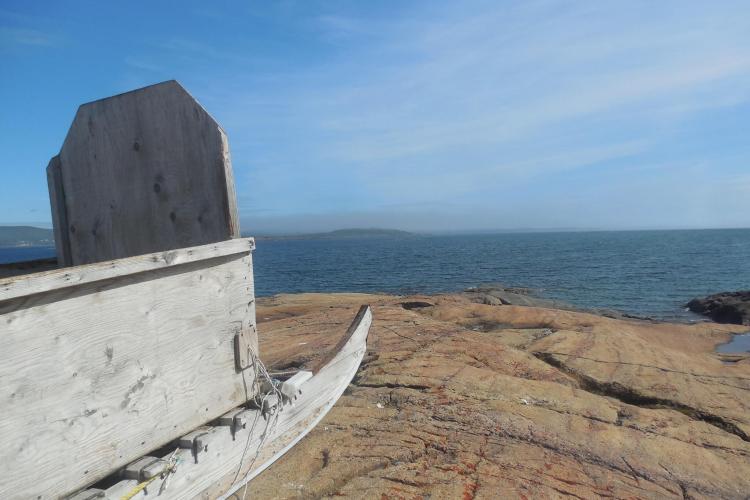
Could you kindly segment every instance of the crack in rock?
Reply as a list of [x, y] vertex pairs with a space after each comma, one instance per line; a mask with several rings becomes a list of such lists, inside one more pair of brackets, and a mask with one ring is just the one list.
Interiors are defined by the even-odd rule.
[[581, 389], [594, 394], [613, 398], [627, 404], [649, 409], [671, 409], [679, 412], [694, 420], [705, 422], [719, 429], [736, 436], [745, 441], [750, 443], [750, 436], [735, 424], [720, 416], [698, 409], [677, 401], [645, 395], [631, 388], [616, 382], [601, 382], [590, 376], [573, 369], [566, 365], [552, 354], [545, 352], [536, 352], [532, 354], [542, 361], [573, 377], [579, 384]]

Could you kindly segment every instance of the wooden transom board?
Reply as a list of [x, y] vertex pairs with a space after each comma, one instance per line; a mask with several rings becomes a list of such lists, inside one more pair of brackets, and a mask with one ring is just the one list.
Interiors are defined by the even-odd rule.
[[63, 266], [87, 264], [159, 251], [195, 246], [239, 237], [240, 233], [233, 176], [227, 136], [219, 125], [193, 97], [175, 80], [154, 85], [82, 105], [77, 112], [59, 154], [51, 160], [47, 170], [58, 257]]
[[54, 498], [75, 491], [245, 402], [253, 395], [254, 368], [238, 371], [235, 364], [234, 336], [242, 330], [250, 341], [250, 348], [257, 353], [257, 341], [251, 252], [255, 245], [251, 239], [235, 239], [219, 243], [22, 276], [0, 280], [0, 436], [0, 498]]

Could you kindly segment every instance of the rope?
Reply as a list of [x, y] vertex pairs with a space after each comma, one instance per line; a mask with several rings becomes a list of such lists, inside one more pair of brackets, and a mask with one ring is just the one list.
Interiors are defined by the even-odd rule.
[[142, 491], [152, 482], [156, 480], [159, 476], [157, 475], [149, 479], [140, 483], [135, 487], [127, 493], [121, 497], [121, 500], [129, 500]]
[[170, 457], [164, 479], [160, 486], [159, 491], [157, 495], [161, 495], [162, 491], [163, 492], [167, 490], [169, 481], [172, 476], [170, 474], [175, 472], [177, 466], [181, 461], [181, 457], [177, 456], [179, 449], [175, 449]]
[[[280, 407], [283, 403], [283, 397], [274, 380], [261, 360], [253, 351], [249, 350], [256, 373], [253, 383], [253, 387], [255, 395], [252, 401], [261, 410], [256, 413], [255, 418], [249, 430], [246, 443], [232, 484], [236, 483], [244, 467], [245, 458], [258, 421], [269, 398], [274, 394], [277, 398], [277, 403], [269, 412], [260, 442], [252, 459], [247, 467], [248, 473], [258, 458], [262, 449], [278, 420]], [[167, 483], [180, 461], [176, 454], [180, 449], [176, 449], [170, 457], [167, 464], [160, 473], [140, 483], [127, 493], [121, 497], [121, 500], [130, 500], [145, 489], [158, 478], [163, 477], [163, 481], [157, 495], [161, 495], [167, 488]], [[260, 381], [266, 381], [271, 390], [264, 394], [260, 394]], [[245, 500], [249, 483], [245, 482], [242, 499]]]
[[164, 481], [163, 481], [158, 494], [160, 494], [166, 489], [166, 485], [170, 476], [168, 475], [175, 471], [179, 461], [177, 454], [178, 449], [176, 449], [169, 458], [166, 465], [159, 473], [135, 486], [135, 487], [121, 497], [121, 500], [129, 500], [139, 493], [146, 489], [149, 484], [150, 484], [160, 477], [164, 477]]
[[[257, 355], [251, 349], [250, 351], [256, 371], [256, 376], [254, 382], [256, 386], [260, 385], [260, 380], [265, 380], [271, 389], [271, 391], [261, 396], [259, 390], [255, 391], [256, 395], [254, 399], [255, 404], [262, 410], [258, 413], [248, 434], [247, 440], [239, 463], [238, 468], [232, 483], [236, 482], [243, 468], [244, 460], [254, 432], [255, 426], [259, 417], [262, 412], [266, 402], [271, 395], [276, 395], [277, 399], [277, 403], [272, 410], [272, 414], [268, 416], [261, 440], [251, 461], [247, 467], [248, 472], [251, 470], [259, 455], [268, 437], [271, 433], [278, 420], [279, 410], [283, 402], [282, 395], [265, 366]], [[242, 499], [245, 500], [249, 483], [246, 482], [243, 489]]]

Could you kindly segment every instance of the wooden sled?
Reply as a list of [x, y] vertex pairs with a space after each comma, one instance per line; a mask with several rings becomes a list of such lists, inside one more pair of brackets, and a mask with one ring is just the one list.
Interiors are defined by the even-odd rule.
[[97, 498], [216, 498], [231, 494], [271, 464], [314, 427], [338, 399], [354, 375], [365, 352], [372, 312], [363, 306], [343, 340], [318, 366], [281, 380], [272, 379], [259, 360], [252, 261], [255, 240], [241, 237], [228, 140], [222, 128], [178, 82], [170, 81], [81, 105], [59, 153], [52, 158], [47, 168], [57, 259], [32, 264], [0, 266], [0, 403], [0, 499]]

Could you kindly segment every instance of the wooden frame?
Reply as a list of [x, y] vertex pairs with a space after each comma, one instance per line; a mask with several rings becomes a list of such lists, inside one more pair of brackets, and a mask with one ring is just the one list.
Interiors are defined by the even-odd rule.
[[257, 352], [252, 262], [253, 239], [236, 239], [218, 243], [3, 279], [0, 283], [0, 424], [0, 498], [54, 498], [77, 490], [203, 424], [214, 419], [254, 396], [255, 369], [237, 371], [235, 359], [234, 338], [242, 332], [250, 350]]

